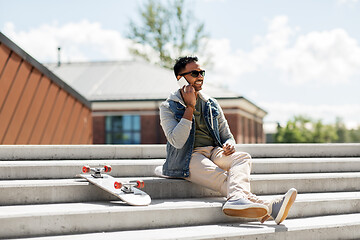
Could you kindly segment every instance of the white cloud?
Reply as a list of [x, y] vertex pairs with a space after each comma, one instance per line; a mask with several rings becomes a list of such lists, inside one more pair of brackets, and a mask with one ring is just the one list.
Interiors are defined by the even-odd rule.
[[[293, 85], [304, 86], [310, 83], [319, 85], [331, 83], [336, 86], [346, 82], [355, 81], [354, 76], [360, 76], [360, 46], [344, 29], [334, 29], [326, 31], [314, 31], [300, 35], [297, 27], [290, 27], [286, 16], [278, 16], [268, 22], [268, 31], [263, 35], [254, 37], [252, 50], [232, 49], [230, 40], [225, 38], [221, 39], [208, 39], [207, 49], [216, 61], [213, 66], [212, 73], [207, 75], [207, 80], [223, 85], [230, 85], [247, 74], [276, 77], [282, 79], [283, 83]], [[3, 32], [16, 43], [40, 62], [57, 62], [57, 47], [62, 46], [62, 61], [116, 60], [132, 58], [128, 51], [131, 41], [122, 37], [118, 31], [103, 28], [100, 23], [84, 21], [59, 25], [57, 23], [45, 24], [27, 31], [16, 31], [14, 24], [7, 22], [3, 28]], [[360, 123], [360, 108], [359, 104], [339, 105], [310, 105], [295, 103], [263, 101], [255, 102], [270, 113], [265, 120], [285, 122], [295, 114], [307, 114], [314, 118], [324, 119], [334, 121], [336, 116], [342, 116], [348, 125]], [[257, 99], [265, 91], [271, 91], [271, 89], [263, 89], [259, 88], [253, 91], [242, 92], [247, 97]], [[136, 45], [140, 48], [147, 49], [147, 47]]]
[[[297, 27], [289, 27], [287, 16], [277, 16], [268, 22], [268, 31], [262, 36], [254, 36], [252, 50], [247, 52], [241, 49], [233, 50], [229, 39], [208, 39], [207, 50], [217, 60], [213, 67], [212, 79], [221, 79], [222, 82], [225, 76], [228, 82], [235, 81], [245, 74], [252, 73], [256, 74], [258, 71], [266, 69], [271, 71], [288, 84], [327, 83], [339, 84], [348, 81], [355, 76], [360, 75], [360, 48], [356, 40], [350, 37], [345, 30], [340, 29], [318, 32], [310, 32], [299, 36]], [[57, 47], [61, 46], [61, 61], [75, 61], [121, 59], [128, 59], [132, 58], [128, 51], [131, 41], [122, 37], [118, 31], [103, 28], [100, 23], [84, 20], [80, 22], [64, 24], [60, 26], [56, 23], [45, 24], [27, 31], [17, 31], [12, 23], [6, 23], [3, 32], [25, 50], [41, 62], [57, 61]], [[149, 48], [136, 45], [138, 48], [147, 49]]]
[[41, 62], [53, 62], [57, 61], [57, 48], [61, 45], [61, 57], [62, 61], [76, 61], [97, 60], [120, 59], [129, 59], [130, 55], [127, 47], [131, 44], [130, 40], [123, 38], [118, 31], [102, 28], [101, 24], [96, 22], [92, 23], [84, 19], [83, 21], [75, 23], [70, 23], [59, 26], [57, 23], [45, 24], [27, 31], [16, 31], [15, 26], [10, 22], [5, 23], [4, 30], [4, 34], [6, 35], [32, 56]]
[[288, 25], [288, 20], [287, 16], [285, 16], [281, 15], [276, 17], [270, 21], [269, 21], [267, 34], [264, 37], [260, 36], [256, 36], [254, 39], [254, 45], [260, 45], [256, 47], [259, 48], [265, 48], [269, 53], [286, 48], [288, 46], [290, 37], [295, 34], [296, 30], [297, 29], [291, 29]]
[[265, 117], [266, 122], [279, 122], [284, 125], [291, 117], [297, 115], [301, 115], [310, 117], [315, 120], [322, 120], [326, 124], [335, 122], [336, 117], [341, 117], [348, 128], [357, 128], [360, 124], [360, 103], [348, 104], [331, 105], [327, 104], [313, 105], [304, 104], [293, 102], [259, 102], [260, 106], [269, 111], [269, 115]]
[[342, 29], [335, 29], [330, 31], [316, 32], [311, 32], [305, 35], [298, 37], [293, 47], [282, 49], [278, 54], [274, 56], [274, 65], [276, 68], [281, 70], [287, 80], [300, 84], [304, 84], [310, 82], [314, 82], [338, 84], [344, 82], [349, 81], [351, 77], [360, 73], [360, 48], [355, 39], [353, 39]]
[[228, 73], [227, 79], [231, 79], [234, 81], [246, 73], [253, 73], [262, 69], [268, 69], [277, 73], [280, 78], [289, 84], [326, 83], [340, 84], [349, 80], [355, 76], [360, 75], [360, 48], [356, 40], [350, 37], [344, 29], [335, 29], [327, 31], [318, 32], [314, 31], [303, 35], [299, 35], [298, 27], [292, 28], [288, 25], [288, 18], [285, 16], [278, 16], [269, 21], [268, 32], [263, 36], [258, 36], [254, 37], [254, 46], [251, 51], [245, 52], [240, 49], [233, 51], [230, 46], [229, 39], [210, 39], [209, 44], [209, 48], [215, 59], [221, 59], [221, 61], [217, 61], [213, 69], [214, 73], [223, 76], [224, 71]]
[[336, 0], [337, 4], [342, 5], [352, 5], [356, 4], [359, 0], [337, 0], [337, 2]]

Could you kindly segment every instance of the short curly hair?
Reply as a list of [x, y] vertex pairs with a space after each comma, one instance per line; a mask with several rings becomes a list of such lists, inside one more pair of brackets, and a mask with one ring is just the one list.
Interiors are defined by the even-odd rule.
[[181, 71], [185, 68], [188, 63], [194, 62], [198, 62], [198, 58], [195, 56], [184, 56], [186, 57], [181, 57], [177, 59], [173, 69], [174, 69], [174, 72], [175, 76], [178, 76]]

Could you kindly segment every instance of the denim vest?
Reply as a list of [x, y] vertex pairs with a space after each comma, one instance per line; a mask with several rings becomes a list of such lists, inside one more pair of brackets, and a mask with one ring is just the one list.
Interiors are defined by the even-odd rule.
[[[189, 136], [183, 148], [178, 149], [173, 146], [167, 141], [167, 156], [165, 164], [163, 166], [163, 174], [167, 176], [178, 178], [184, 178], [189, 176], [189, 165], [194, 146], [195, 136], [195, 122], [193, 116], [192, 127]], [[205, 102], [206, 101], [201, 100], [204, 118], [209, 131], [213, 138], [216, 145], [222, 147], [223, 143], [220, 137], [218, 125], [218, 118], [219, 112], [217, 103], [213, 99], [209, 98], [209, 100]], [[172, 100], [168, 100], [170, 110], [174, 113], [175, 119], [179, 122], [183, 116], [185, 110], [185, 106], [178, 102]]]

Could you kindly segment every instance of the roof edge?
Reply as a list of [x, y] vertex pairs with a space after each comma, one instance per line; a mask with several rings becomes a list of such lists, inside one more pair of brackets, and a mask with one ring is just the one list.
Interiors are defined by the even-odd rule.
[[26, 61], [29, 62], [32, 66], [36, 68], [42, 73], [53, 81], [54, 83], [67, 92], [82, 103], [87, 107], [91, 109], [91, 102], [89, 101], [83, 96], [67, 84], [47, 68], [26, 52], [16, 44], [7, 37], [1, 32], [0, 33], [0, 41], [4, 44]]
[[[155, 102], [164, 101], [167, 99], [165, 98], [159, 98], [157, 99], [153, 98], [151, 99], [99, 99], [89, 100], [93, 103], [113, 102], [136, 102], [153, 101]], [[255, 106], [258, 111], [262, 111], [266, 116], [268, 113], [268, 112], [257, 105], [253, 103], [253, 102], [242, 96], [238, 96], [236, 97], [213, 97], [217, 100], [243, 100], [254, 106]]]

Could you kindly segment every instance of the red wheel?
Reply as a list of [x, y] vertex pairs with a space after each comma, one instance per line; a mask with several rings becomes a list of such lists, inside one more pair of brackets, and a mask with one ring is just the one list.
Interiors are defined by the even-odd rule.
[[140, 188], [144, 188], [144, 184], [145, 186], [144, 181], [140, 180], [137, 181], [137, 186], [135, 187], [142, 189]]
[[107, 165], [104, 166], [104, 171], [107, 172], [111, 172], [112, 169], [111, 166]]
[[118, 182], [115, 181], [114, 184], [114, 188], [116, 189], [120, 189], [122, 186], [122, 184]]
[[82, 171], [83, 173], [87, 173], [90, 172], [90, 167], [88, 166], [83, 166]]

